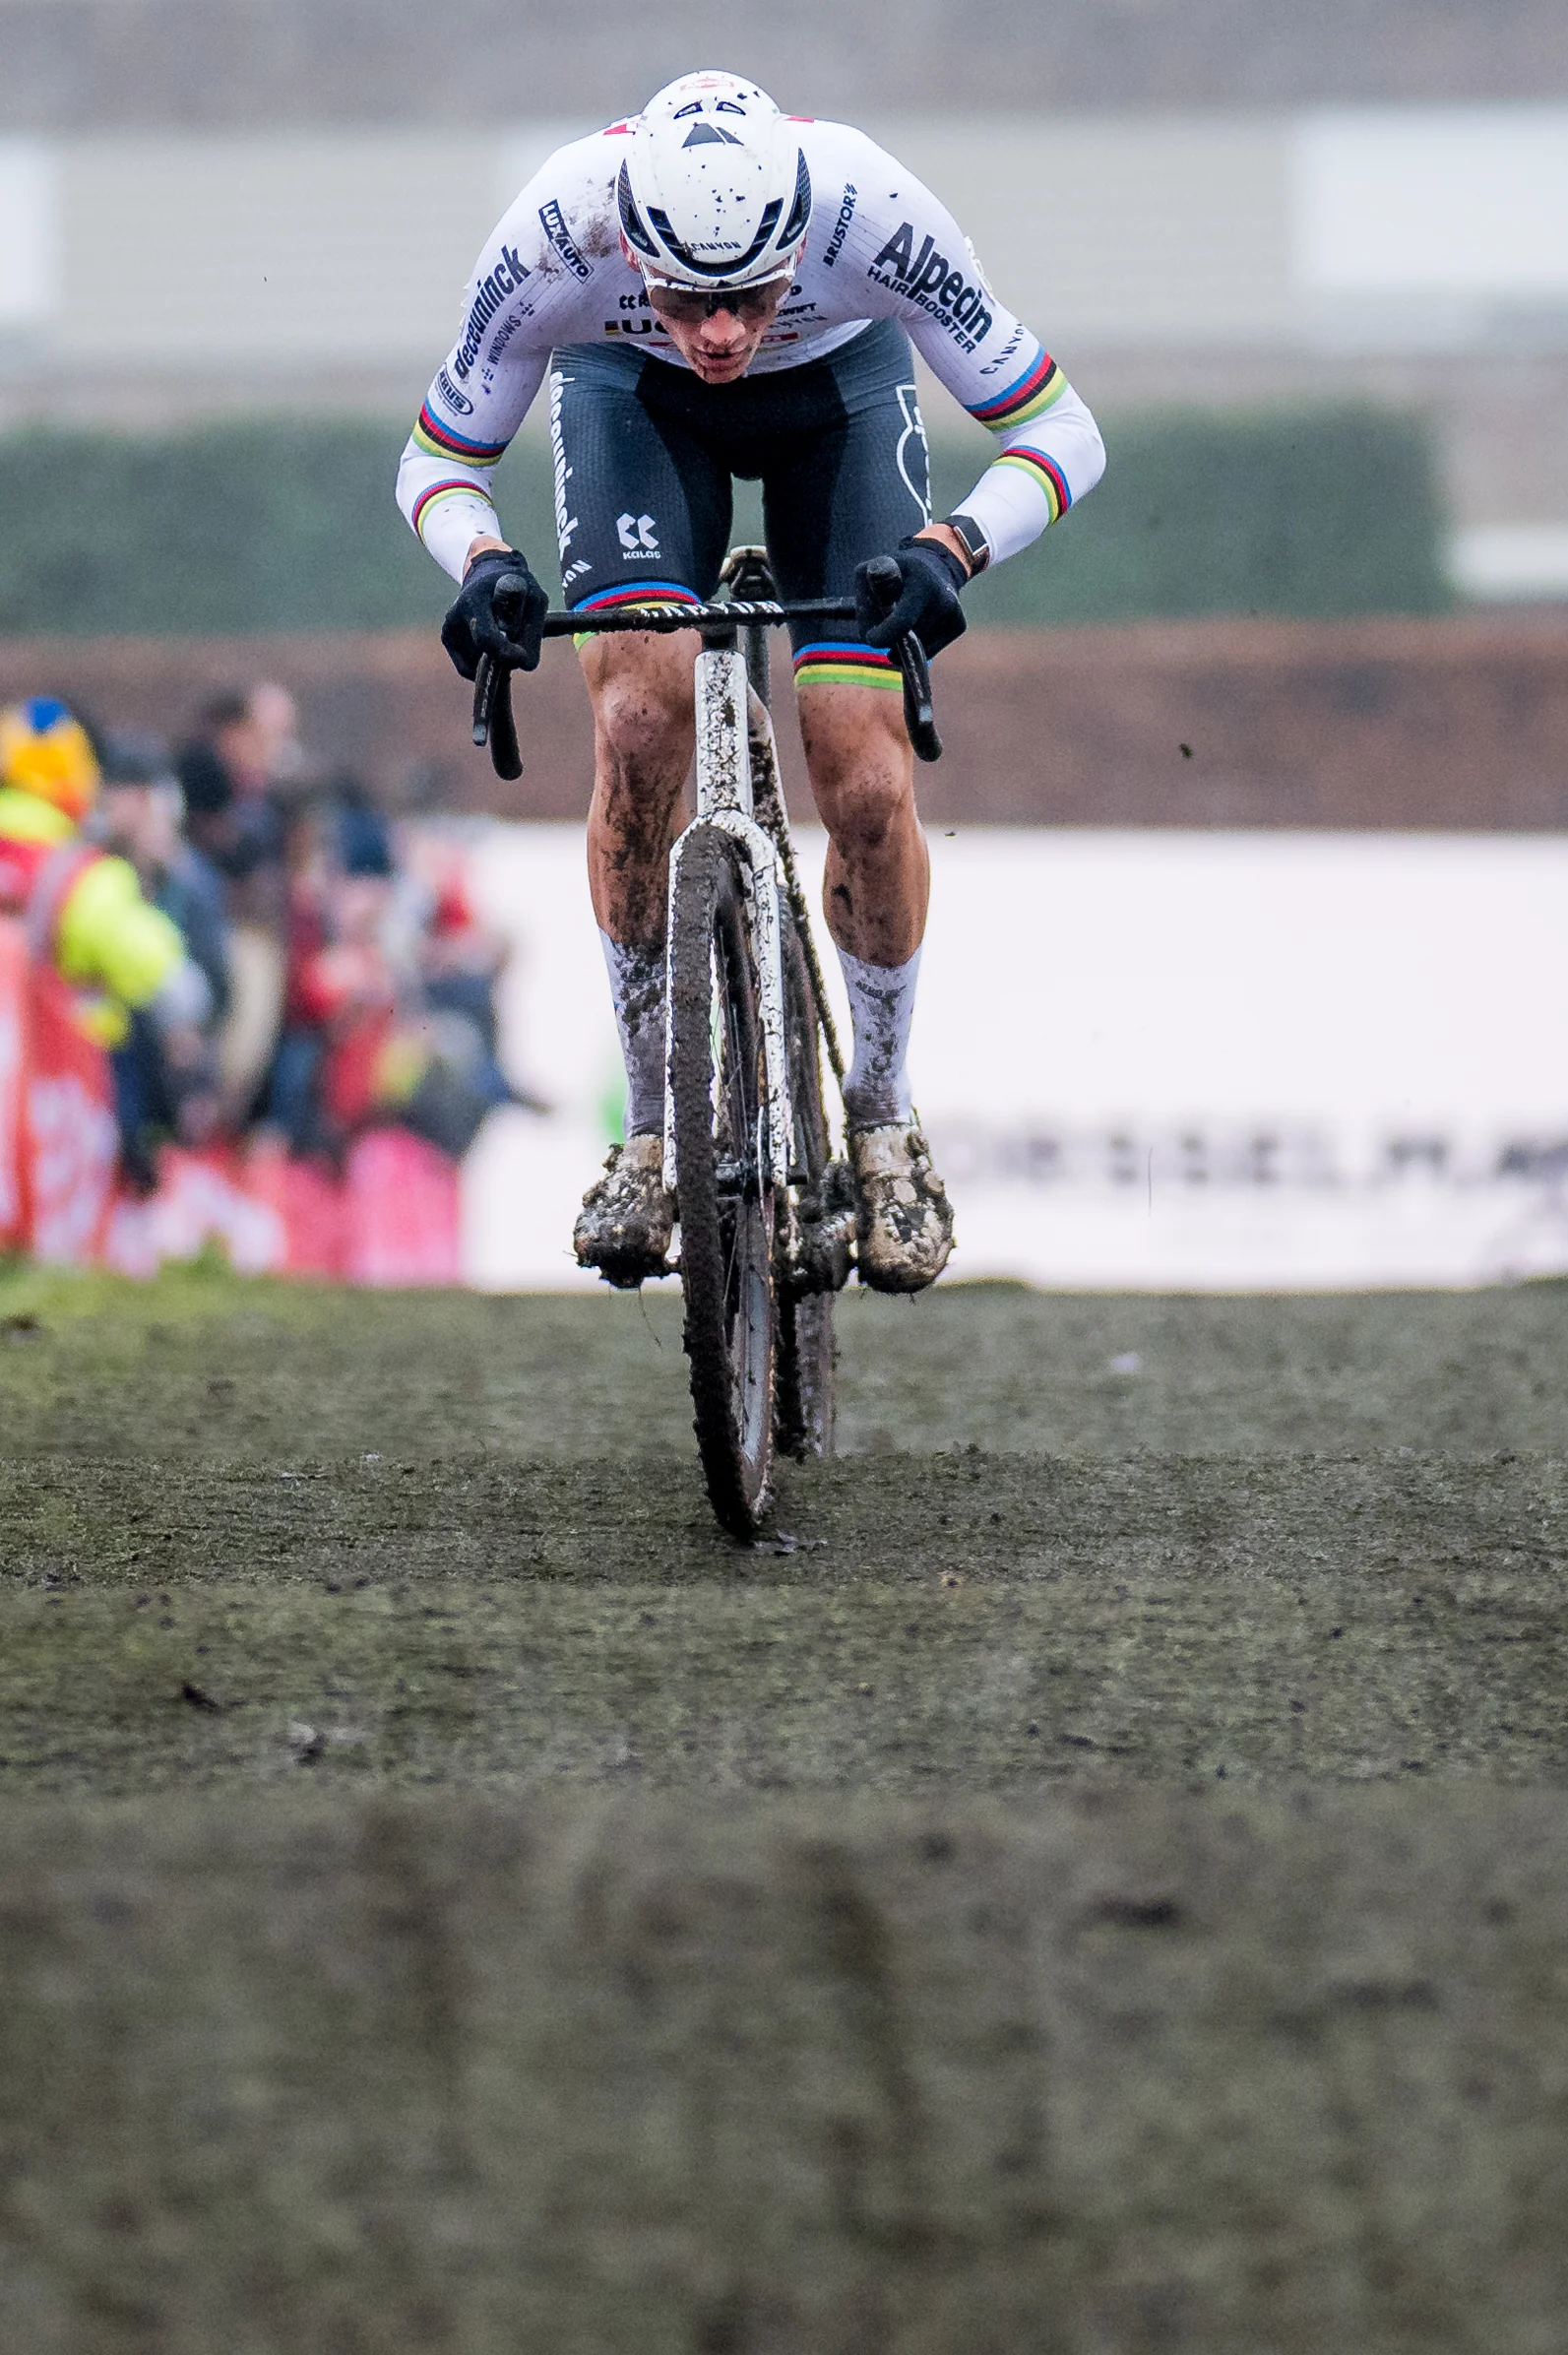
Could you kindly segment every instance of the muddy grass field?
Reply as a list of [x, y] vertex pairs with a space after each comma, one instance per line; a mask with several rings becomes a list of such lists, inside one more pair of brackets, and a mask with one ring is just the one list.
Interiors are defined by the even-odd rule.
[[534, 2348], [564, 2355], [996, 2355], [1431, 2349], [1549, 2355], [1568, 2342], [1568, 1289], [1288, 1302], [1046, 1298], [996, 1285], [843, 1305], [843, 1456], [786, 1474], [766, 1542], [742, 1552], [712, 1527], [695, 1474], [675, 1300], [348, 1296], [190, 1272], [146, 1289], [18, 1274], [0, 1283], [0, 2347], [40, 2355]]

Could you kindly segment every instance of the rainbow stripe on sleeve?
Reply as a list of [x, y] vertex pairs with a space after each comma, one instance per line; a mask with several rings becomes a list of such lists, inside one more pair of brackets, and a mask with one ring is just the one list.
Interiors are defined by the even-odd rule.
[[1040, 349], [1035, 359], [1010, 387], [992, 400], [969, 407], [969, 414], [992, 429], [1015, 426], [1029, 421], [1047, 411], [1066, 391], [1066, 379], [1052, 355]]
[[490, 445], [468, 439], [436, 416], [426, 402], [421, 408], [413, 432], [414, 444], [428, 455], [447, 458], [481, 469], [493, 468], [504, 454], [507, 444]]
[[902, 688], [902, 675], [889, 653], [854, 642], [811, 642], [798, 649], [792, 663], [796, 687], [850, 684], [879, 688]]
[[1071, 489], [1058, 464], [1044, 453], [1022, 445], [1006, 451], [994, 463], [994, 468], [1012, 466], [1021, 471], [1043, 489], [1050, 509], [1048, 523], [1055, 523], [1072, 505]]
[[418, 496], [413, 505], [410, 519], [414, 530], [422, 539], [423, 519], [431, 507], [454, 498], [467, 498], [493, 516], [494, 511], [483, 490], [469, 479], [447, 479], [428, 486]]

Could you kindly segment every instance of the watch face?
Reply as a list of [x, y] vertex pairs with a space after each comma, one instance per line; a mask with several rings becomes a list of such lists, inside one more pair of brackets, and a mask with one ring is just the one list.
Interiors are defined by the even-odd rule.
[[947, 518], [949, 528], [955, 532], [966, 549], [973, 573], [978, 573], [989, 561], [989, 547], [973, 519], [963, 515]]

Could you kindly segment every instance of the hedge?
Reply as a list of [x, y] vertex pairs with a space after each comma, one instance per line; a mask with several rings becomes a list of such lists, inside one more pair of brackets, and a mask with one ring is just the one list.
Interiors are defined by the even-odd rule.
[[[392, 485], [406, 425], [372, 418], [296, 424], [260, 418], [157, 436], [35, 429], [0, 437], [0, 633], [197, 633], [420, 624], [438, 618], [449, 592], [393, 508]], [[1439, 564], [1441, 515], [1426, 439], [1416, 421], [1377, 410], [1320, 409], [1241, 417], [1207, 413], [1124, 417], [1106, 429], [1112, 459], [1103, 484], [1037, 548], [975, 587], [973, 619], [1020, 624], [1205, 613], [1429, 612], [1449, 602]], [[548, 455], [530, 438], [503, 461], [499, 494], [509, 530], [544, 566], [554, 552]], [[984, 445], [937, 445], [932, 460], [938, 513], [962, 498], [984, 460]], [[755, 488], [737, 485], [736, 538], [758, 533]]]
[[[1069, 511], [1037, 549], [982, 578], [970, 599], [975, 619], [1022, 624], [1208, 614], [1318, 616], [1435, 612], [1454, 602], [1441, 566], [1445, 525], [1428, 439], [1420, 421], [1386, 410], [1344, 407], [1236, 415], [1203, 413], [1135, 415], [1107, 423], [1108, 471], [1081, 511]], [[972, 484], [975, 457], [938, 448], [932, 453], [936, 513], [951, 511]]]

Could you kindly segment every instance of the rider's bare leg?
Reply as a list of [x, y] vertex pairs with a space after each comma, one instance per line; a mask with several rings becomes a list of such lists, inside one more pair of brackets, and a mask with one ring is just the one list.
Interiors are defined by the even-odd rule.
[[805, 686], [798, 696], [800, 726], [815, 801], [831, 840], [823, 895], [828, 927], [836, 943], [863, 962], [883, 967], [900, 967], [915, 954], [924, 934], [929, 889], [929, 859], [915, 810], [912, 754], [904, 726], [901, 694], [854, 685]]
[[595, 715], [596, 773], [588, 839], [591, 893], [601, 935], [628, 1074], [627, 1132], [661, 1130], [664, 1078], [664, 957], [668, 857], [694, 742], [692, 672], [695, 647], [679, 640], [635, 633], [590, 640], [581, 653]]
[[[824, 892], [827, 925], [841, 952], [855, 1013], [857, 1117], [889, 1119], [908, 1114], [903, 1068], [928, 896], [928, 857], [915, 810], [910, 753], [899, 696], [883, 689], [836, 685], [804, 688], [799, 697], [800, 724], [815, 799], [830, 838]], [[662, 1036], [662, 962], [669, 851], [694, 743], [692, 670], [695, 649], [683, 640], [637, 633], [592, 640], [582, 654], [596, 725], [596, 781], [589, 827], [590, 887], [611, 973], [633, 1092], [633, 1126], [658, 1126], [659, 1109], [641, 1100], [661, 1090], [661, 1065], [643, 1071]]]
[[588, 641], [582, 657], [595, 714], [596, 776], [589, 829], [590, 877], [627, 1071], [626, 1137], [587, 1195], [573, 1235], [578, 1260], [621, 1287], [664, 1272], [675, 1209], [661, 1182], [665, 1039], [665, 943], [668, 856], [694, 741], [692, 644], [636, 633]]
[[[852, 1002], [855, 1053], [846, 1092], [858, 1203], [858, 1249], [861, 1280], [894, 1292], [918, 1290], [940, 1271], [951, 1246], [952, 1215], [911, 1114], [905, 1064], [928, 890], [928, 860], [914, 806], [911, 758], [898, 697], [884, 690], [834, 686], [801, 691], [800, 718], [814, 794], [830, 838], [824, 904]], [[659, 1189], [657, 1129], [662, 1103], [663, 961], [668, 856], [694, 741], [692, 648], [675, 639], [630, 634], [593, 641], [583, 655], [596, 719], [596, 781], [589, 832], [591, 886], [610, 971], [628, 1068], [630, 1133], [625, 1155], [589, 1193], [577, 1232], [578, 1256], [618, 1282], [634, 1282], [663, 1261], [672, 1207]]]
[[826, 918], [840, 956], [853, 1015], [854, 1056], [845, 1092], [851, 1122], [861, 1125], [909, 1120], [911, 1113], [906, 1062], [929, 886], [929, 861], [914, 803], [912, 756], [903, 722], [902, 697], [885, 689], [833, 685], [802, 688], [799, 698], [801, 729], [815, 798], [831, 840], [823, 890]]
[[632, 633], [590, 639], [580, 656], [593, 704], [595, 725], [595, 785], [588, 831], [590, 885], [596, 917], [601, 929], [618, 942], [663, 941], [665, 927], [668, 856], [683, 788], [694, 754], [694, 644], [688, 637]]

